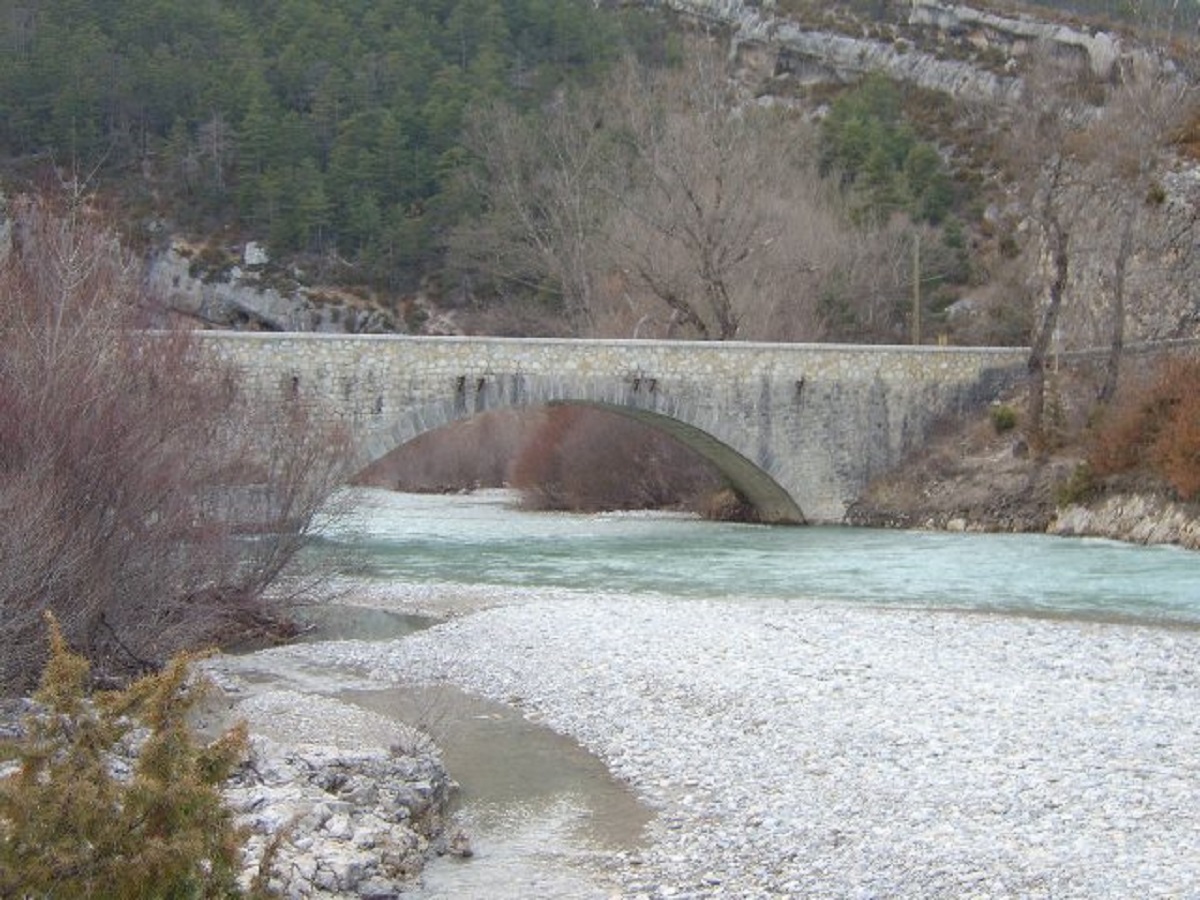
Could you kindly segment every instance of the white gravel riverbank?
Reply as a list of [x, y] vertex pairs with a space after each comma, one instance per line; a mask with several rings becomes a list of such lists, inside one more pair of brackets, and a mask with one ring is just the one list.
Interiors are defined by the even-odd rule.
[[[448, 681], [485, 696], [513, 703], [593, 750], [660, 812], [643, 853], [595, 857], [599, 880], [613, 895], [627, 897], [989, 897], [1117, 898], [1200, 897], [1200, 631], [846, 606], [515, 593], [487, 597], [490, 606], [396, 642], [319, 644], [275, 651], [355, 670], [374, 679]], [[387, 602], [399, 608], [433, 610], [435, 597], [420, 591]]]

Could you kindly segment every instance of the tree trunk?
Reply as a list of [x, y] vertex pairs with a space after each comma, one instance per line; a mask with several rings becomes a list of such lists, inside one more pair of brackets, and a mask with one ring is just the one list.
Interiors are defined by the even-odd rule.
[[1112, 310], [1112, 329], [1110, 349], [1105, 368], [1105, 376], [1097, 397], [1100, 403], [1108, 403], [1115, 394], [1118, 383], [1123, 350], [1125, 327], [1125, 291], [1128, 261], [1132, 252], [1134, 208], [1129, 205], [1125, 211], [1117, 254], [1114, 265], [1114, 278]]
[[1068, 247], [1069, 237], [1055, 214], [1051, 214], [1047, 222], [1047, 228], [1053, 261], [1053, 275], [1049, 286], [1048, 301], [1040, 322], [1032, 336], [1030, 357], [1028, 362], [1029, 384], [1028, 410], [1030, 443], [1037, 449], [1044, 448], [1045, 366], [1051, 340], [1055, 331], [1067, 282], [1069, 262]]

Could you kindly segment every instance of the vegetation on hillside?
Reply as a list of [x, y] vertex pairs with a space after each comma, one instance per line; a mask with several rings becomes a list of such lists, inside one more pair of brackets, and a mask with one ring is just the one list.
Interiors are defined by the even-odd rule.
[[[393, 299], [424, 284], [442, 305], [472, 304], [474, 326], [496, 332], [738, 338], [907, 340], [913, 335], [912, 285], [921, 287], [925, 337], [946, 326], [938, 317], [968, 286], [998, 276], [992, 260], [970, 257], [982, 199], [974, 190], [998, 160], [971, 160], [976, 176], [963, 178], [953, 133], [962, 122], [937, 121], [929, 102], [876, 77], [844, 92], [796, 88], [807, 110], [763, 109], [750, 101], [771, 86], [738, 82], [720, 46], [698, 51], [661, 12], [561, 0], [389, 0], [377, 3], [231, 0], [188, 6], [173, 0], [90, 3], [54, 0], [14, 11], [8, 52], [0, 56], [0, 153], [10, 174], [31, 176], [49, 164], [98, 174], [134, 236], [188, 229], [203, 237], [267, 239], [275, 257], [301, 256], [309, 277], [373, 286]], [[833, 15], [864, 23], [904, 18], [903, 4], [793, 4], [781, 9], [806, 21]], [[969, 339], [1019, 340], [1008, 314], [1003, 325]], [[1145, 3], [1132, 10], [1146, 23], [1165, 8]], [[806, 113], [829, 103], [818, 127]]]
[[158, 0], [107, 2], [51, 1], [9, 9], [5, 51], [0, 56], [0, 151], [10, 172], [31, 172], [44, 163], [96, 174], [120, 193], [124, 216], [139, 227], [152, 218], [206, 235], [234, 225], [269, 242], [277, 254], [311, 251], [345, 261], [358, 280], [394, 288], [412, 286], [438, 248], [441, 233], [471, 206], [456, 187], [464, 156], [459, 137], [472, 108], [495, 99], [536, 106], [563, 82], [595, 79], [621, 43], [622, 24], [629, 23], [630, 45], [652, 51], [660, 39], [638, 13], [606, 14], [575, 0], [383, 0], [367, 4], [345, 0], [220, 0], [210, 3]]
[[947, 216], [954, 202], [954, 188], [936, 147], [916, 136], [912, 127], [904, 118], [900, 89], [882, 75], [870, 75], [858, 86], [835, 99], [821, 125], [819, 163], [822, 174], [836, 174], [845, 188], [853, 189], [857, 197], [855, 211], [859, 217], [886, 218], [898, 212], [904, 212], [915, 221], [937, 225]]
[[481, 201], [480, 214], [455, 230], [448, 264], [455, 280], [511, 303], [533, 296], [546, 316], [566, 316], [577, 334], [667, 338], [904, 341], [911, 331], [914, 242], [922, 244], [920, 282], [932, 301], [937, 283], [968, 278], [962, 229], [947, 213], [967, 192], [954, 192], [941, 154], [902, 125], [888, 104], [895, 89], [876, 79], [846, 93], [821, 127], [795, 111], [749, 103], [718, 47], [700, 40], [683, 44], [683, 65], [653, 69], [627, 60], [601, 88], [566, 92], [553, 106], [522, 111], [497, 102], [480, 114], [466, 138], [479, 164], [472, 183]]
[[[915, 222], [939, 223], [951, 208], [948, 180], [938, 153], [877, 104], [838, 104], [833, 118], [849, 136], [825, 141], [821, 165], [864, 187], [852, 200], [834, 197], [811, 172], [811, 128], [783, 114], [728, 115], [738, 99], [723, 67], [693, 80], [704, 54], [683, 56], [682, 43], [660, 14], [626, 9], [620, 12], [570, 0], [431, 0], [363, 4], [227, 1], [187, 6], [171, 1], [84, 4], [59, 0], [15, 12], [9, 52], [0, 57], [0, 153], [10, 174], [32, 178], [48, 164], [94, 174], [117, 199], [118, 215], [138, 239], [165, 228], [267, 240], [275, 256], [308, 255], [314, 276], [367, 284], [395, 294], [433, 276], [445, 301], [479, 299], [496, 309], [491, 330], [517, 332], [660, 333], [701, 336], [857, 337], [895, 340], [900, 334], [909, 238], [888, 216], [902, 210]], [[541, 234], [537, 265], [452, 254], [449, 272], [442, 269], [447, 242], [460, 249], [506, 216], [523, 215]], [[549, 153], [532, 165], [519, 158], [558, 136], [592, 154], [563, 198], [562, 171]], [[873, 257], [824, 261], [831, 247], [801, 247], [799, 264], [785, 257], [781, 248], [825, 235], [831, 246], [883, 247]], [[732, 179], [721, 199], [708, 189], [698, 211], [684, 200], [717, 165]], [[517, 208], [497, 194], [497, 152], [523, 173], [510, 182], [524, 195]], [[755, 315], [741, 309], [747, 292], [766, 296]], [[854, 220], [869, 219], [863, 228], [893, 232], [853, 239]], [[886, 284], [859, 284], [863, 270], [881, 275]], [[613, 76], [616, 59], [638, 59], [624, 73]], [[663, 164], [630, 181], [656, 155]], [[711, 248], [702, 234], [730, 236]], [[687, 158], [707, 146], [707, 158]]]
[[28, 688], [43, 653], [43, 614], [53, 611], [67, 639], [90, 659], [101, 677], [156, 668], [178, 649], [200, 646], [246, 630], [269, 628], [274, 617], [265, 592], [303, 544], [311, 517], [338, 481], [338, 437], [315, 425], [304, 409], [258, 410], [240, 401], [237, 381], [184, 333], [145, 334], [139, 329], [154, 322], [154, 309], [143, 293], [139, 267], [78, 192], [59, 198], [28, 198], [12, 203], [13, 245], [0, 260], [0, 506], [0, 690]]

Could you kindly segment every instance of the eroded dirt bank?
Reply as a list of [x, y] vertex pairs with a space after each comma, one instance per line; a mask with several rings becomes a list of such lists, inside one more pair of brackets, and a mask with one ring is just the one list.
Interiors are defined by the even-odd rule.
[[1168, 543], [1200, 551], [1200, 504], [1178, 502], [1157, 486], [1132, 482], [1112, 485], [1079, 503], [1059, 504], [1084, 456], [1079, 446], [1067, 446], [1043, 456], [1034, 455], [1020, 432], [997, 433], [990, 420], [983, 419], [959, 430], [942, 434], [906, 463], [872, 484], [859, 502], [848, 511], [848, 524], [877, 527], [988, 531], [1041, 532], [1074, 536], [1095, 536], [1139, 543]]

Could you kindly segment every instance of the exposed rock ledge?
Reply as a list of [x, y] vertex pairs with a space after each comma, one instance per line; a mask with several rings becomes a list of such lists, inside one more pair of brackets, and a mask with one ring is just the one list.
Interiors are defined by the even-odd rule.
[[881, 72], [894, 79], [952, 95], [960, 99], [989, 103], [1011, 104], [1017, 102], [1022, 88], [1019, 79], [996, 75], [968, 62], [940, 58], [893, 42], [852, 37], [802, 26], [786, 18], [775, 16], [748, 0], [666, 0], [666, 6], [680, 14], [704, 22], [718, 23], [731, 29], [735, 46], [746, 44], [779, 48], [782, 66], [804, 81], [853, 82], [868, 72]]
[[267, 257], [257, 244], [251, 243], [244, 246], [242, 263], [200, 276], [194, 261], [199, 251], [179, 239], [149, 259], [146, 278], [148, 290], [163, 301], [169, 309], [206, 324], [224, 328], [250, 328], [277, 331], [315, 331], [341, 333], [391, 333], [399, 330], [394, 316], [381, 309], [348, 302], [346, 297], [333, 296], [338, 292], [310, 290], [297, 284], [281, 290], [268, 284], [264, 276]]
[[1089, 505], [1074, 505], [1061, 510], [1047, 529], [1049, 533], [1067, 536], [1097, 536], [1144, 544], [1174, 544], [1193, 550], [1200, 550], [1200, 509], [1194, 504], [1183, 504], [1161, 497], [1143, 494], [1122, 494], [1109, 496]]
[[212, 705], [205, 728], [215, 731], [244, 719], [251, 733], [251, 756], [225, 787], [225, 794], [239, 824], [249, 829], [243, 875], [246, 885], [257, 871], [267, 849], [272, 851], [269, 886], [285, 898], [396, 898], [410, 888], [431, 854], [446, 851], [445, 812], [454, 787], [433, 744], [425, 734], [395, 721], [327, 697], [252, 682], [235, 674], [237, 661], [226, 657], [205, 664], [206, 674], [220, 686], [220, 701]]
[[1092, 502], [1060, 508], [1057, 501], [1061, 487], [1069, 481], [1081, 460], [1079, 455], [1066, 450], [1042, 460], [1029, 452], [1025, 439], [1013, 434], [996, 435], [986, 420], [941, 436], [900, 466], [875, 480], [846, 514], [845, 523], [860, 526], [960, 531], [1041, 532], [1065, 536], [1093, 536], [1138, 543], [1173, 544], [1200, 551], [1200, 504], [1180, 503], [1139, 484], [1115, 485]]

